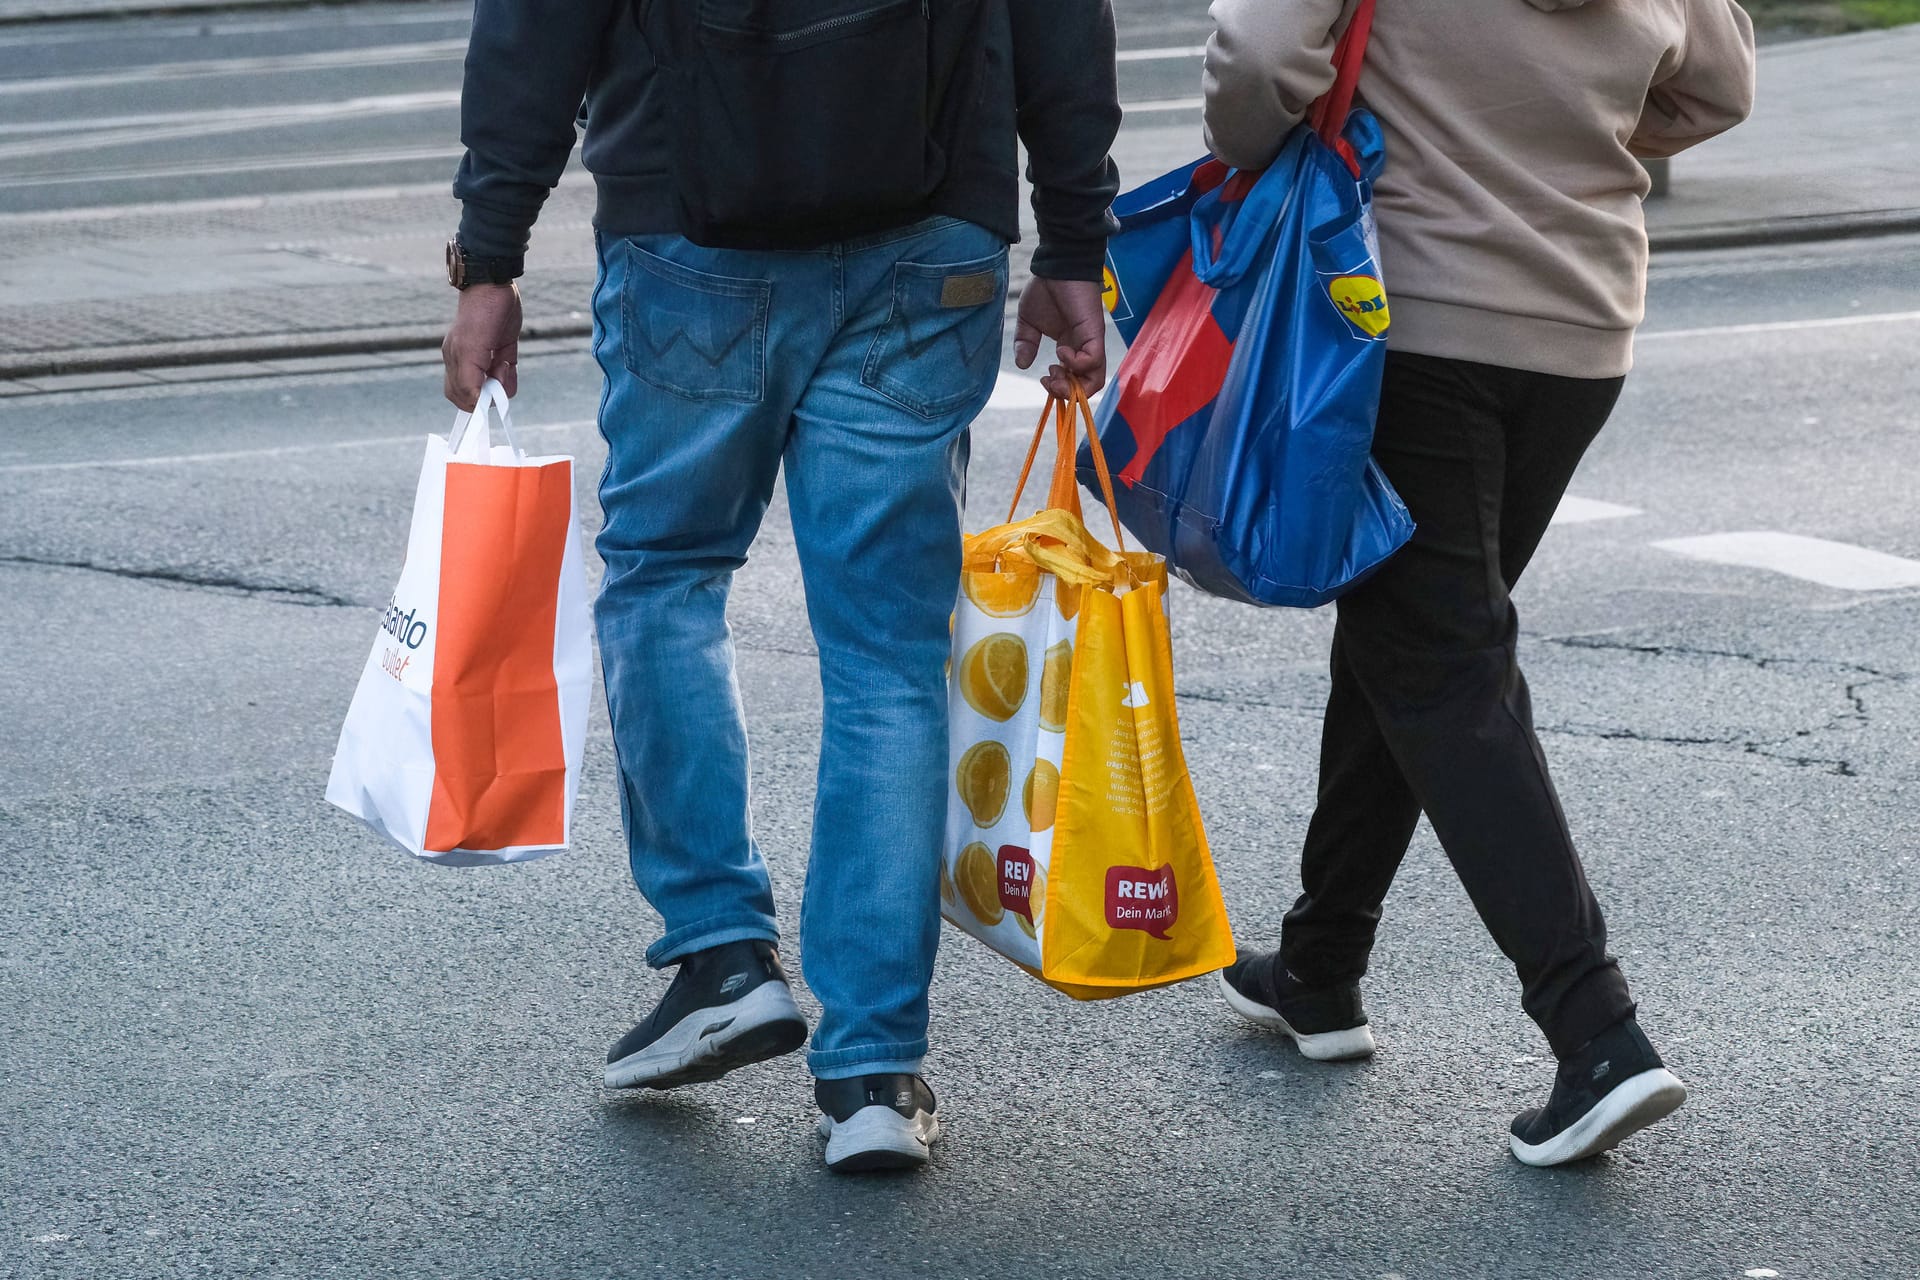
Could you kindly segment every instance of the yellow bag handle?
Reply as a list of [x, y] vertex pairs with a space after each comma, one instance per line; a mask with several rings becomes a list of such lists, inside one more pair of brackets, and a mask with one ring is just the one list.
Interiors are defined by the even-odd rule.
[[1013, 522], [1045, 433], [1049, 413], [1055, 418], [1056, 454], [1047, 507], [1066, 510], [1079, 517], [1081, 512], [1074, 466], [1079, 422], [1083, 420], [1102, 495], [1113, 523], [1116, 550], [1124, 555], [1126, 550], [1123, 531], [1117, 517], [1117, 507], [1110, 472], [1099, 440], [1090, 403], [1077, 376], [1066, 373], [1072, 394], [1069, 399], [1051, 396], [1042, 409], [1010, 508], [1007, 522]]

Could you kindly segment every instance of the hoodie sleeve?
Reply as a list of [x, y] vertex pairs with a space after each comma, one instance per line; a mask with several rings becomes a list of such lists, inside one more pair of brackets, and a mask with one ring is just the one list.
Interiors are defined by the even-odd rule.
[[1684, 0], [1686, 27], [1680, 46], [1669, 55], [1656, 74], [1639, 121], [1629, 145], [1634, 154], [1648, 159], [1670, 156], [1709, 139], [1739, 124], [1751, 112], [1755, 86], [1755, 46], [1751, 19], [1734, 0]]
[[1115, 23], [1109, 0], [1014, 0], [1010, 7], [1018, 136], [1026, 147], [1038, 241], [1031, 265], [1035, 275], [1048, 278], [1100, 281], [1107, 238], [1114, 226], [1109, 210], [1119, 187], [1118, 171], [1109, 154], [1121, 121], [1117, 84]]
[[1332, 59], [1345, 5], [1342, 0], [1214, 0], [1209, 11], [1217, 29], [1207, 44], [1203, 76], [1205, 138], [1212, 153], [1235, 168], [1260, 169], [1273, 161], [1289, 132], [1334, 82]]
[[477, 0], [472, 20], [461, 101], [461, 137], [467, 149], [454, 181], [454, 194], [463, 204], [459, 235], [462, 243], [478, 256], [517, 256], [526, 250], [531, 229], [546, 198], [564, 170], [575, 144], [575, 123], [591, 74], [601, 54], [604, 30], [618, 10], [617, 0]]

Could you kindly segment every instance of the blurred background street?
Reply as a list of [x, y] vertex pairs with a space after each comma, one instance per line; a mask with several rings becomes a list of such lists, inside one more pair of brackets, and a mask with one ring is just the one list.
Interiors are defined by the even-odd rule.
[[[1890, 1277], [1920, 1254], [1920, 536], [1920, 93], [1920, 25], [1827, 34], [1901, 12], [1895, 3], [1774, 5], [1754, 120], [1672, 165], [1670, 193], [1648, 204], [1655, 256], [1636, 372], [1519, 595], [1525, 659], [1547, 750], [1647, 1026], [1695, 1093], [1680, 1115], [1588, 1166], [1542, 1174], [1506, 1155], [1507, 1118], [1544, 1097], [1552, 1062], [1442, 854], [1424, 829], [1393, 893], [1367, 995], [1382, 1053], [1365, 1066], [1319, 1067], [1231, 1018], [1205, 982], [1093, 1007], [1073, 1005], [949, 930], [935, 987], [933, 1081], [949, 1135], [922, 1178], [850, 1182], [820, 1170], [803, 1063], [794, 1057], [670, 1095], [605, 1095], [599, 1057], [665, 986], [641, 961], [655, 921], [628, 881], [603, 706], [596, 704], [575, 851], [495, 873], [416, 867], [320, 800], [335, 734], [400, 559], [424, 435], [447, 428], [436, 346], [454, 301], [443, 275], [467, 8], [453, 3], [175, 9], [107, 0], [0, 0], [0, 729], [0, 1277], [785, 1275], [789, 1276]], [[1275, 944], [1312, 798], [1330, 614], [1258, 613], [1178, 590], [1172, 606], [1185, 744], [1242, 945]], [[734, 595], [759, 830], [790, 931], [803, 875], [820, 700], [789, 529], [780, 503]], [[585, 350], [592, 186], [575, 166], [536, 229], [516, 424], [540, 450], [575, 454], [583, 521], [597, 527], [599, 373]], [[1128, 186], [1196, 155], [1204, 0], [1118, 0], [1126, 123], [1116, 152]], [[1009, 368], [976, 431], [973, 528], [993, 524], [1021, 459], [1039, 391]]]

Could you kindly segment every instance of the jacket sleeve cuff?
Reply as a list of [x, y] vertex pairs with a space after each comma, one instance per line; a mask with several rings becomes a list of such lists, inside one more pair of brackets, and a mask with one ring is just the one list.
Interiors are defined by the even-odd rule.
[[1050, 238], [1043, 230], [1032, 258], [1031, 269], [1035, 276], [1053, 279], [1099, 282], [1103, 280], [1106, 254], [1106, 238]]
[[459, 241], [469, 254], [479, 257], [510, 258], [524, 255], [528, 247], [533, 218], [516, 216], [468, 199], [463, 205], [458, 232]]
[[481, 257], [514, 257], [524, 255], [529, 245], [532, 228], [550, 190], [537, 184], [511, 180], [477, 164], [471, 151], [461, 163], [453, 185], [453, 195], [463, 203], [457, 236], [470, 255]]

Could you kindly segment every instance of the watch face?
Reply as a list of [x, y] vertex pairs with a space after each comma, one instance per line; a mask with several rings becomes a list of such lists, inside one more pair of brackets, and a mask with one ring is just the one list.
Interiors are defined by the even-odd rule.
[[457, 289], [465, 286], [465, 263], [463, 254], [457, 240], [450, 240], [446, 247], [446, 258], [449, 283]]

